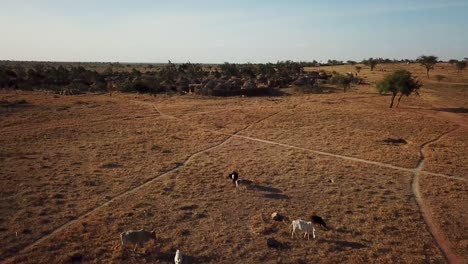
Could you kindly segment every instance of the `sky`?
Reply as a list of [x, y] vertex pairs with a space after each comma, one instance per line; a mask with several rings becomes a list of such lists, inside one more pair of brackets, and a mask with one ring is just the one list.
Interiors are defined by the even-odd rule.
[[79, 0], [0, 0], [0, 60], [143, 62], [191, 62], [198, 63], [247, 62], [256, 63], [289, 60], [299, 61], [356, 60], [372, 57], [379, 57], [395, 59], [414, 59], [421, 55], [434, 55], [444, 60], [468, 58], [468, 0], [376, 0], [354, 1], [324, 0], [237, 0], [233, 1], [213, 0]]

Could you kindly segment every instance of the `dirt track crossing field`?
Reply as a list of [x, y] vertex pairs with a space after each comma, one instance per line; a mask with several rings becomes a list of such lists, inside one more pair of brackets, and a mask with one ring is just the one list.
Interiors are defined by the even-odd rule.
[[[181, 248], [198, 263], [222, 262], [227, 263], [330, 262], [365, 262], [380, 259], [386, 262], [443, 262], [446, 257], [453, 264], [467, 258], [466, 235], [454, 234], [466, 221], [463, 205], [466, 200], [466, 167], [459, 166], [466, 158], [465, 150], [459, 150], [457, 163], [451, 165], [446, 163], [443, 154], [437, 151], [437, 144], [445, 142], [443, 148], [466, 135], [466, 130], [451, 122], [439, 120], [411, 110], [390, 111], [384, 107], [386, 99], [355, 92], [342, 101], [344, 95], [336, 94], [281, 98], [242, 98], [220, 99], [180, 98], [118, 95], [111, 98], [107, 96], [54, 97], [41, 94], [3, 94], [4, 99], [25, 98], [31, 106], [2, 112], [2, 170], [0, 175], [6, 188], [2, 189], [1, 258], [13, 262], [48, 262], [56, 260], [65, 262], [74, 259], [137, 263], [153, 262], [158, 259], [162, 263], [170, 262], [174, 249]], [[318, 240], [310, 242], [289, 238], [288, 225], [269, 221], [269, 215], [275, 210], [294, 218], [307, 218], [313, 211], [331, 222], [332, 230], [318, 230]], [[160, 241], [134, 255], [121, 252], [117, 238], [120, 231], [142, 228], [156, 228]], [[242, 176], [255, 181], [256, 188], [245, 193], [237, 194], [225, 176], [233, 169], [239, 170]], [[442, 197], [435, 199], [434, 188], [427, 188], [428, 184], [434, 185], [437, 181], [454, 183], [450, 195], [461, 195], [457, 204], [448, 204]], [[387, 137], [404, 137], [409, 143], [403, 146], [391, 146], [380, 143]], [[265, 244], [266, 237], [274, 237], [283, 243], [284, 249], [268, 249]], [[462, 216], [445, 222], [443, 208], [450, 208], [449, 215]]]

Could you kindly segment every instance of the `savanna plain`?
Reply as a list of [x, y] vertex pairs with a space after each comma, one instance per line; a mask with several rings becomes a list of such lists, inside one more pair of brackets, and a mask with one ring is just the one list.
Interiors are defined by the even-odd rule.
[[[468, 253], [468, 72], [457, 73], [447, 64], [438, 64], [430, 75], [443, 74], [448, 77], [442, 82], [426, 78], [424, 69], [417, 64], [378, 65], [374, 72], [364, 68], [359, 74], [366, 80], [366, 84], [356, 85], [344, 94], [339, 88], [323, 94], [295, 94], [273, 97], [222, 97], [148, 95], [121, 93], [64, 96], [42, 92], [0, 91], [0, 263], [172, 263], [178, 248], [195, 263], [376, 263], [467, 263]], [[408, 69], [424, 83], [418, 95], [404, 96], [398, 108], [388, 109], [390, 97], [377, 94], [375, 82], [398, 67]], [[329, 228], [316, 227], [316, 239], [291, 238], [290, 221], [273, 221], [270, 216], [275, 211], [290, 219], [309, 219], [313, 213], [322, 216]], [[119, 233], [143, 228], [156, 231], [156, 240], [135, 251], [121, 249]], [[241, 177], [255, 182], [249, 190], [237, 190], [227, 176], [234, 169]], [[345, 65], [319, 68], [327, 71], [348, 72], [354, 69]], [[267, 238], [273, 238], [280, 243], [276, 248], [267, 247]], [[387, 139], [404, 139], [404, 144], [390, 144]]]

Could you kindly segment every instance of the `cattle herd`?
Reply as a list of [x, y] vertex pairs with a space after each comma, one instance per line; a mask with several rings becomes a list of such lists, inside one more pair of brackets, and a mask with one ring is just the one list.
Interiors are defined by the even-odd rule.
[[[138, 246], [142, 247], [151, 240], [156, 240], [156, 235], [155, 231], [150, 231], [141, 229], [139, 230], [131, 230], [120, 233], [120, 236], [122, 248], [124, 251], [128, 245], [132, 246], [134, 253]], [[293, 238], [297, 231], [302, 231], [304, 234], [304, 239], [307, 235], [307, 239], [310, 240], [310, 233], [315, 240], [316, 236], [314, 225], [322, 227], [327, 230], [327, 226], [322, 217], [316, 215], [312, 215], [309, 222], [301, 219], [293, 220], [290, 226], [292, 229], [291, 237]], [[249, 189], [249, 186], [254, 186], [255, 182], [245, 179], [240, 179], [238, 171], [234, 171], [228, 174], [228, 177], [235, 186], [236, 190], [245, 190]], [[185, 263], [183, 253], [177, 248], [174, 259], [174, 263], [177, 264]], [[279, 221], [284, 221], [289, 218], [284, 217], [275, 212], [272, 216], [273, 219]]]

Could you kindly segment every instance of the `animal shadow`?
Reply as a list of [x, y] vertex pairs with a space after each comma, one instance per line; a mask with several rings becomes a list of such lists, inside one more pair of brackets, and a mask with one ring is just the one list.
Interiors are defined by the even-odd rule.
[[289, 196], [284, 194], [274, 193], [268, 193], [264, 194], [265, 199], [266, 198], [275, 199], [289, 199]]
[[284, 194], [283, 194], [281, 190], [277, 188], [257, 184], [253, 184], [251, 188], [254, 190], [259, 191], [265, 193], [262, 195], [266, 198], [275, 199], [287, 199], [290, 197]]
[[331, 240], [323, 239], [320, 241], [327, 243], [331, 243], [336, 245], [337, 247], [342, 248], [350, 248], [357, 249], [366, 248], [369, 246], [358, 242], [353, 242], [341, 240]]
[[[182, 264], [200, 264], [212, 262], [214, 260], [218, 259], [218, 257], [213, 255], [214, 256], [196, 256], [190, 255], [183, 253], [183, 259]], [[157, 257], [159, 260], [165, 262], [169, 263], [173, 263], [174, 262], [175, 252], [160, 252]]]

